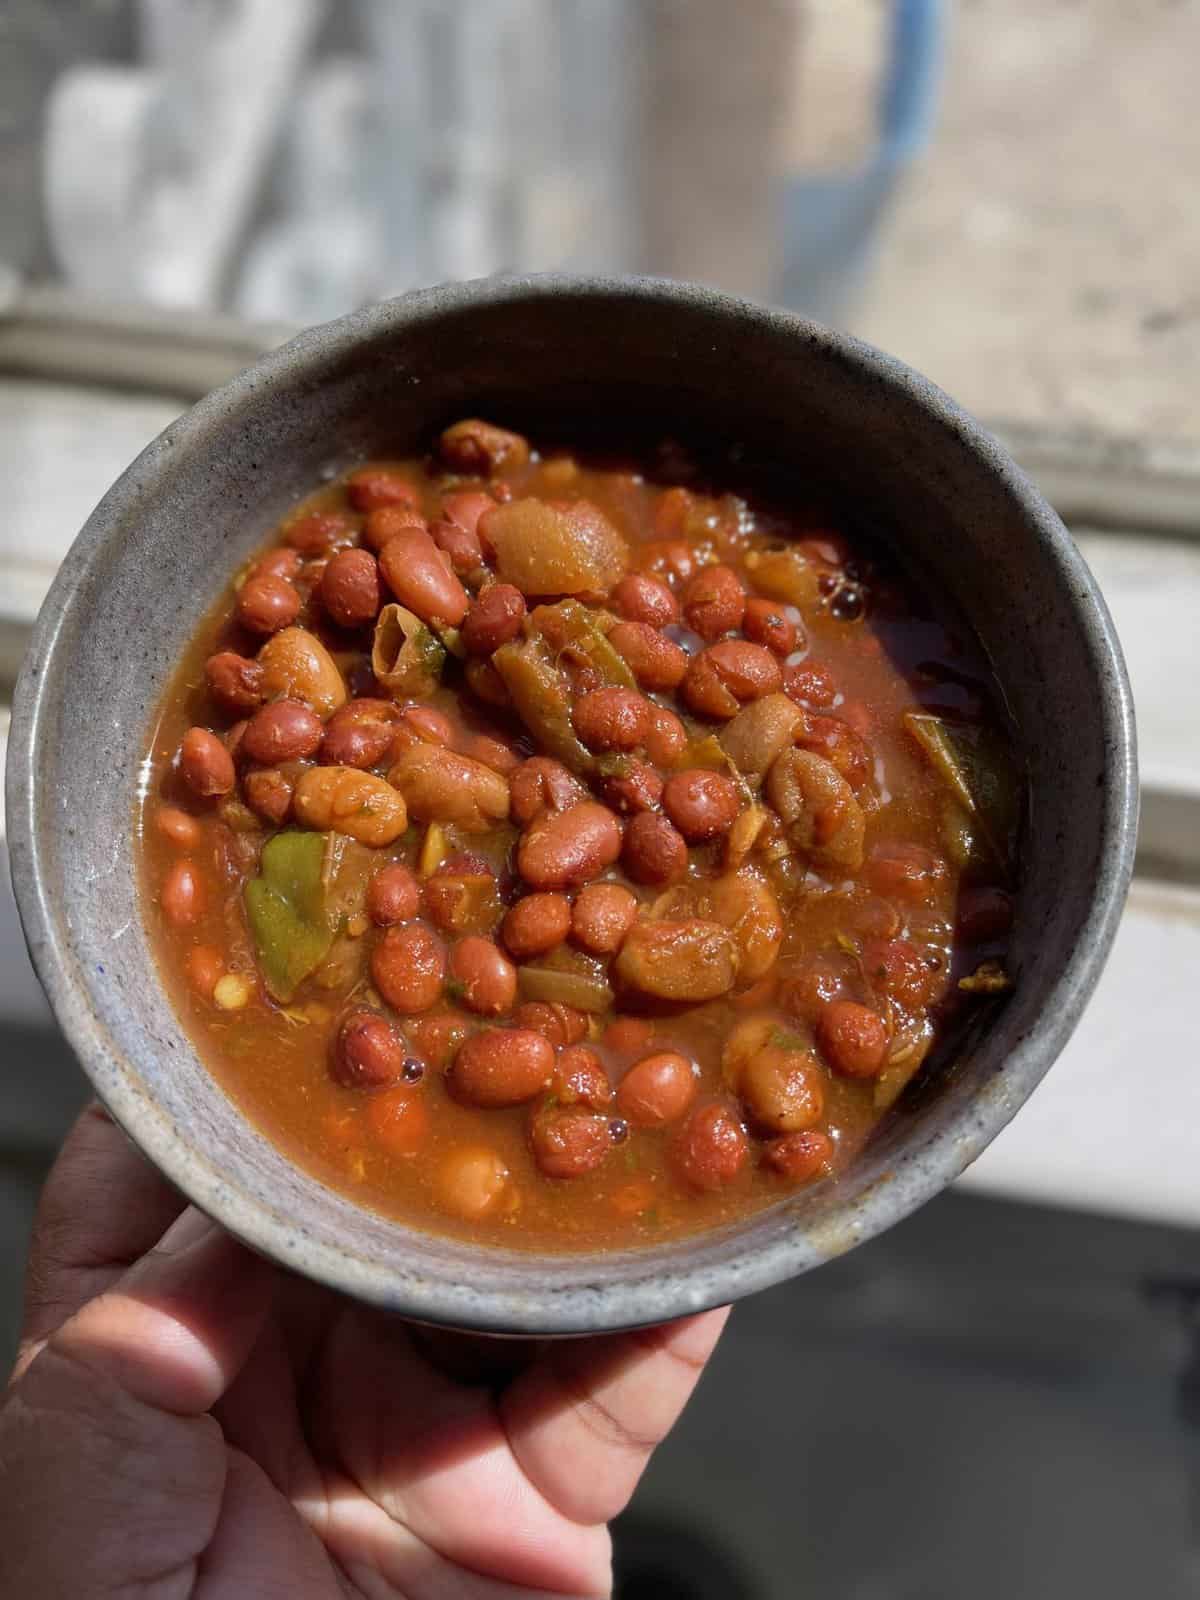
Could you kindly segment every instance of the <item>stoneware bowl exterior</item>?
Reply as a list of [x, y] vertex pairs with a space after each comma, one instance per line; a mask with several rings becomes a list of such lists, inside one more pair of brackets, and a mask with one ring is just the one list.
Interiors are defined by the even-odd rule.
[[[1059, 1053], [1092, 990], [1114, 935], [1130, 876], [1136, 819], [1134, 735], [1129, 690], [1108, 612], [1064, 527], [999, 446], [935, 387], [881, 352], [798, 319], [686, 285], [647, 280], [538, 277], [478, 281], [412, 294], [306, 332], [206, 398], [159, 436], [112, 488], [77, 539], [47, 598], [16, 695], [10, 746], [8, 812], [14, 882], [32, 956], [58, 1018], [104, 1104], [180, 1191], [253, 1247], [324, 1284], [417, 1319], [500, 1333], [583, 1333], [659, 1321], [743, 1296], [803, 1271], [881, 1231], [948, 1184], [1008, 1122]], [[287, 508], [321, 478], [365, 457], [422, 447], [437, 428], [465, 413], [512, 419], [532, 413], [556, 418], [654, 417], [665, 435], [684, 417], [724, 438], [750, 440], [779, 459], [812, 460], [893, 533], [906, 563], [959, 606], [986, 646], [1018, 730], [1031, 784], [1010, 965], [1016, 990], [973, 1028], [934, 1091], [910, 1097], [847, 1177], [692, 1240], [599, 1255], [524, 1254], [423, 1234], [361, 1209], [296, 1168], [250, 1125], [204, 1069], [169, 1005], [139, 911], [132, 820], [151, 719], [179, 654], [229, 578]]]

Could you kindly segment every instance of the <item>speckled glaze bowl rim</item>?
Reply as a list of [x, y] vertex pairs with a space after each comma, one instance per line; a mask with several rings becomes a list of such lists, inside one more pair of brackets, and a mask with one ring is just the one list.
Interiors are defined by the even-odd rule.
[[[1117, 929], [1132, 869], [1138, 813], [1133, 702], [1110, 616], [1085, 563], [1056, 515], [999, 444], [936, 385], [870, 345], [787, 312], [764, 308], [699, 286], [651, 278], [548, 274], [484, 279], [417, 291], [301, 333], [201, 400], [153, 441], [108, 492], [74, 543], [46, 596], [15, 694], [9, 744], [7, 807], [13, 885], [34, 964], [61, 1027], [115, 1120], [181, 1192], [252, 1248], [335, 1289], [422, 1321], [501, 1332], [583, 1333], [660, 1321], [762, 1290], [883, 1231], [949, 1184], [1009, 1122], [1066, 1043], [1100, 974]], [[1114, 764], [1086, 924], [1089, 937], [1078, 942], [1048, 986], [1036, 1026], [1018, 1040], [1005, 1065], [1005, 1094], [976, 1096], [942, 1124], [898, 1153], [887, 1174], [853, 1200], [853, 1212], [822, 1251], [803, 1231], [717, 1264], [669, 1272], [663, 1281], [588, 1283], [556, 1289], [536, 1311], [496, 1294], [481, 1307], [459, 1286], [425, 1278], [418, 1290], [398, 1299], [390, 1269], [381, 1262], [295, 1234], [288, 1219], [229, 1183], [210, 1154], [187, 1144], [122, 1056], [93, 1006], [89, 989], [105, 979], [76, 966], [47, 896], [43, 858], [52, 848], [37, 837], [38, 805], [33, 779], [45, 678], [69, 604], [136, 497], [168, 477], [187, 444], [229, 424], [238, 408], [301, 386], [306, 369], [424, 318], [559, 297], [683, 306], [731, 327], [746, 317], [800, 346], [820, 345], [871, 383], [887, 386], [952, 434], [984, 473], [996, 479], [1063, 575], [1096, 670], [1097, 711]]]

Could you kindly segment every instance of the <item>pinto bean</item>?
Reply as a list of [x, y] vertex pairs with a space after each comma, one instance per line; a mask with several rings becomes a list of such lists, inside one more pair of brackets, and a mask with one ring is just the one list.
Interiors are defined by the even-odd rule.
[[611, 1083], [603, 1064], [596, 1052], [580, 1044], [561, 1050], [558, 1057], [550, 1090], [562, 1105], [582, 1104], [594, 1111], [604, 1110], [610, 1105], [613, 1095]]
[[247, 757], [265, 766], [309, 758], [316, 753], [321, 744], [324, 731], [321, 721], [309, 707], [298, 700], [283, 699], [262, 707], [249, 719], [240, 748]]
[[445, 977], [446, 961], [444, 947], [431, 931], [419, 923], [412, 922], [387, 928], [371, 956], [371, 971], [373, 982], [388, 1005], [402, 1014], [413, 1015], [429, 1010], [441, 997]]
[[526, 611], [525, 599], [513, 585], [496, 583], [482, 590], [466, 614], [462, 628], [462, 643], [472, 655], [488, 656], [519, 633]]
[[630, 877], [640, 884], [654, 885], [671, 883], [682, 877], [686, 870], [688, 858], [686, 840], [668, 818], [658, 813], [643, 812], [632, 817], [627, 825], [622, 855], [623, 864]]
[[570, 929], [576, 941], [587, 950], [596, 954], [613, 954], [618, 948], [637, 918], [638, 902], [633, 893], [621, 885], [614, 883], [593, 883], [581, 889], [570, 912]]
[[247, 579], [238, 594], [235, 609], [236, 618], [245, 627], [256, 634], [269, 635], [289, 626], [297, 619], [301, 604], [300, 595], [294, 586], [283, 578], [269, 574], [258, 574]]
[[691, 1114], [675, 1136], [669, 1148], [670, 1160], [680, 1176], [694, 1188], [707, 1191], [719, 1190], [734, 1181], [745, 1165], [748, 1155], [748, 1141], [744, 1129], [731, 1108], [718, 1102], [700, 1107]]
[[444, 430], [439, 439], [438, 448], [443, 461], [454, 471], [469, 475], [487, 476], [524, 467], [528, 462], [530, 453], [528, 441], [518, 434], [478, 419], [465, 419]]
[[383, 507], [416, 507], [419, 503], [419, 493], [415, 486], [396, 470], [368, 466], [354, 471], [346, 481], [346, 491], [351, 504], [358, 511], [371, 512]]
[[260, 663], [231, 651], [221, 651], [208, 658], [204, 668], [208, 692], [222, 709], [237, 715], [243, 715], [257, 708], [264, 699], [264, 670]]
[[516, 998], [517, 986], [517, 970], [491, 939], [471, 934], [458, 942], [451, 955], [450, 974], [453, 981], [462, 986], [461, 1002], [469, 1009], [482, 1015], [497, 1016], [512, 1010]]
[[368, 846], [381, 847], [393, 842], [407, 827], [407, 812], [403, 797], [380, 777], [348, 767], [315, 767], [303, 772], [296, 786], [293, 802], [295, 816], [302, 825], [324, 831], [334, 829], [350, 836]]
[[855, 1077], [876, 1077], [885, 1065], [888, 1045], [888, 1029], [880, 1016], [857, 1002], [840, 999], [832, 1002], [821, 1015], [817, 1025], [818, 1040], [825, 1056], [836, 1070], [845, 1075]]
[[540, 1109], [531, 1120], [530, 1141], [535, 1164], [545, 1177], [555, 1179], [573, 1179], [594, 1171], [601, 1166], [611, 1153], [613, 1146], [607, 1119], [580, 1106]]
[[513, 1021], [518, 1027], [535, 1031], [543, 1036], [556, 1048], [573, 1045], [586, 1035], [589, 1022], [585, 1014], [568, 1005], [535, 1001], [522, 1003], [514, 1013]]
[[158, 833], [176, 847], [185, 850], [194, 850], [201, 840], [201, 830], [199, 822], [180, 807], [169, 805], [164, 805], [157, 808], [153, 816], [153, 824]]
[[668, 585], [660, 579], [647, 573], [631, 573], [622, 578], [613, 590], [612, 602], [619, 615], [631, 623], [646, 624], [659, 628], [678, 621], [680, 614], [678, 602]]
[[621, 851], [621, 828], [617, 818], [608, 808], [585, 800], [565, 811], [542, 812], [522, 834], [517, 851], [517, 867], [522, 877], [536, 889], [560, 889], [577, 887], [596, 877], [616, 860]]
[[673, 712], [662, 706], [651, 705], [651, 725], [644, 739], [644, 748], [647, 758], [660, 768], [669, 770], [676, 766], [688, 747], [688, 735], [680, 718]]
[[194, 924], [203, 912], [206, 898], [203, 884], [192, 861], [183, 859], [174, 862], [168, 869], [162, 881], [159, 894], [159, 903], [166, 918], [174, 926], [179, 927]]
[[781, 1134], [811, 1127], [820, 1119], [825, 1107], [824, 1075], [818, 1062], [809, 1052], [768, 1045], [754, 1053], [741, 1069], [736, 1086], [756, 1125], [767, 1133]]
[[181, 775], [190, 789], [202, 798], [227, 794], [233, 789], [236, 778], [232, 757], [226, 747], [216, 735], [204, 728], [192, 727], [184, 736], [180, 747], [179, 762]]
[[416, 529], [405, 529], [389, 540], [379, 555], [379, 565], [387, 584], [399, 603], [427, 623], [435, 622], [455, 626], [461, 624], [468, 610], [469, 598], [445, 553], [439, 549], [429, 534]]
[[447, 1084], [455, 1098], [466, 1104], [488, 1109], [513, 1106], [529, 1101], [544, 1091], [551, 1081], [555, 1064], [554, 1048], [542, 1034], [525, 1027], [491, 1028], [471, 1036], [464, 1042], [446, 1076]]
[[366, 892], [366, 911], [372, 922], [382, 927], [412, 920], [418, 913], [420, 902], [420, 887], [412, 872], [403, 864], [395, 863], [381, 869], [371, 880]]
[[257, 816], [276, 826], [282, 823], [290, 812], [294, 790], [293, 783], [276, 767], [248, 772], [242, 779], [242, 788], [246, 803]]
[[669, 691], [677, 687], [686, 674], [689, 658], [685, 651], [656, 628], [646, 623], [623, 621], [614, 625], [608, 635], [608, 641], [619, 653], [630, 667], [641, 687], [651, 691]]
[[347, 691], [343, 678], [327, 649], [314, 634], [299, 626], [284, 629], [267, 640], [261, 648], [257, 659], [263, 670], [263, 688], [267, 697], [288, 697], [303, 701], [322, 717], [329, 717], [347, 701]]
[[520, 827], [526, 827], [545, 810], [565, 810], [587, 797], [587, 791], [577, 778], [562, 764], [548, 757], [536, 756], [523, 761], [511, 777], [511, 802], [513, 819]]
[[741, 640], [719, 640], [691, 659], [681, 690], [684, 699], [691, 709], [699, 714], [726, 720], [736, 715], [740, 705], [778, 691], [782, 683], [782, 672], [777, 658], [764, 647]]
[[466, 1221], [477, 1221], [498, 1209], [511, 1187], [511, 1174], [498, 1152], [487, 1146], [456, 1147], [447, 1153], [436, 1176], [435, 1189], [439, 1202], [445, 1210]]
[[575, 730], [582, 742], [592, 750], [607, 751], [629, 751], [642, 744], [650, 727], [650, 705], [644, 697], [630, 690], [617, 687], [605, 687], [583, 694], [575, 703], [572, 715]]
[[746, 601], [741, 627], [746, 638], [768, 648], [781, 657], [787, 656], [797, 648], [798, 630], [796, 624], [785, 615], [783, 606], [778, 602], [756, 597]]
[[380, 609], [381, 595], [378, 566], [370, 552], [362, 549], [341, 550], [331, 557], [325, 568], [320, 581], [320, 598], [325, 609], [334, 622], [346, 628], [358, 628], [372, 622]]
[[508, 779], [479, 762], [435, 744], [421, 742], [401, 754], [389, 773], [389, 782], [401, 793], [412, 815], [419, 821], [453, 823], [465, 832], [484, 833], [509, 817], [510, 793]]
[[399, 534], [411, 532], [425, 533], [429, 531], [425, 518], [412, 507], [398, 505], [388, 505], [372, 510], [366, 518], [363, 529], [363, 545], [378, 556], [390, 540]]
[[738, 790], [733, 781], [725, 774], [704, 769], [690, 769], [670, 776], [664, 787], [662, 801], [664, 811], [688, 842], [695, 843], [713, 838], [729, 829], [741, 808]]
[[741, 625], [746, 599], [744, 589], [735, 572], [726, 565], [714, 565], [699, 570], [684, 586], [681, 596], [683, 617], [687, 625], [707, 641], [713, 641]]
[[376, 766], [391, 750], [401, 716], [394, 702], [365, 697], [350, 700], [325, 723], [319, 756], [320, 762], [325, 765], [347, 766], [364, 769]]
[[621, 1081], [617, 1091], [616, 1102], [619, 1114], [637, 1128], [661, 1126], [682, 1116], [695, 1098], [698, 1088], [698, 1079], [692, 1063], [677, 1051], [661, 1051], [644, 1057], [632, 1066]]
[[355, 1088], [379, 1087], [398, 1081], [403, 1073], [405, 1058], [404, 1042], [387, 1019], [375, 1012], [361, 1010], [350, 1013], [342, 1022], [335, 1039], [330, 1068], [333, 1079], [344, 1087]]
[[801, 1187], [831, 1173], [835, 1150], [832, 1140], [824, 1133], [810, 1129], [792, 1133], [770, 1141], [764, 1148], [763, 1157], [764, 1163], [792, 1184]]
[[564, 895], [553, 893], [534, 893], [522, 897], [507, 913], [501, 930], [504, 943], [512, 955], [520, 961], [545, 953], [561, 944], [572, 930], [572, 906]]
[[720, 924], [698, 918], [673, 921], [639, 922], [629, 932], [614, 963], [613, 972], [622, 984], [643, 994], [672, 1001], [700, 1001], [714, 999], [732, 989], [737, 973], [737, 945], [731, 932]]

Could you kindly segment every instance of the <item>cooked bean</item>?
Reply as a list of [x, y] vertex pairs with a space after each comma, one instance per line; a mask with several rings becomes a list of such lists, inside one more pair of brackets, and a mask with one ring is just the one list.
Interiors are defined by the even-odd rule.
[[471, 605], [463, 622], [462, 631], [463, 646], [473, 655], [489, 655], [518, 634], [526, 612], [525, 600], [520, 591], [510, 584], [495, 583], [483, 589]]
[[789, 1134], [769, 1142], [764, 1149], [764, 1163], [797, 1187], [829, 1175], [835, 1152], [832, 1140], [824, 1133], [810, 1129]]
[[755, 1124], [768, 1133], [785, 1133], [810, 1127], [820, 1119], [824, 1109], [824, 1075], [818, 1062], [806, 1051], [768, 1045], [754, 1053], [741, 1069], [736, 1087]]
[[604, 1046], [615, 1054], [633, 1058], [645, 1053], [654, 1035], [654, 1025], [644, 1018], [630, 1017], [618, 1017], [606, 1027], [603, 1039]]
[[679, 606], [669, 586], [659, 578], [646, 573], [631, 573], [622, 578], [612, 592], [612, 602], [619, 615], [630, 622], [649, 625], [659, 628], [679, 620]]
[[379, 565], [388, 586], [399, 602], [424, 622], [458, 626], [463, 620], [469, 606], [469, 597], [445, 553], [440, 550], [428, 534], [415, 529], [405, 529], [387, 542], [379, 556]]
[[430, 919], [443, 931], [457, 934], [490, 932], [500, 917], [502, 908], [496, 877], [487, 864], [470, 858], [456, 857], [445, 863], [424, 884], [424, 904]]
[[829, 669], [820, 663], [802, 662], [786, 664], [783, 671], [783, 689], [788, 696], [800, 703], [814, 709], [827, 709], [836, 703], [838, 696], [837, 686]]
[[740, 810], [740, 797], [735, 783], [725, 774], [704, 769], [691, 769], [672, 775], [663, 788], [662, 805], [666, 814], [689, 843], [697, 843], [714, 837], [728, 830]]
[[866, 877], [871, 886], [881, 895], [911, 904], [928, 904], [936, 898], [947, 877], [946, 861], [918, 844], [897, 841], [876, 845], [866, 864]]
[[450, 823], [467, 832], [486, 832], [507, 819], [509, 811], [509, 785], [507, 779], [481, 763], [432, 743], [422, 742], [401, 753], [389, 774], [389, 781], [402, 794], [412, 816], [420, 821]]
[[623, 574], [629, 557], [625, 541], [603, 511], [586, 500], [548, 502], [534, 497], [523, 497], [489, 511], [480, 519], [478, 530], [481, 540], [493, 547], [498, 578], [513, 584], [528, 598], [564, 595], [605, 596]]
[[642, 1058], [632, 1066], [621, 1081], [617, 1091], [616, 1101], [618, 1113], [635, 1127], [657, 1127], [676, 1120], [684, 1114], [693, 1101], [698, 1090], [698, 1079], [693, 1063], [676, 1051], [662, 1051]]
[[625, 871], [639, 884], [660, 885], [677, 881], [686, 871], [688, 858], [686, 841], [669, 819], [659, 813], [643, 812], [632, 817], [627, 824], [622, 856]]
[[213, 699], [225, 710], [235, 714], [243, 714], [253, 710], [262, 703], [264, 696], [264, 671], [260, 663], [231, 651], [221, 651], [208, 658], [205, 667], [205, 674], [208, 690]]
[[271, 698], [284, 696], [304, 701], [321, 717], [328, 717], [346, 702], [347, 696], [345, 683], [329, 652], [315, 635], [302, 627], [290, 627], [274, 635], [261, 648], [257, 659], [264, 671], [263, 684], [265, 694]]
[[491, 939], [471, 934], [458, 942], [451, 955], [450, 972], [452, 980], [461, 987], [461, 1000], [467, 1008], [482, 1015], [497, 1016], [511, 1011], [516, 1000], [517, 984], [517, 970]]
[[428, 531], [436, 546], [446, 555], [456, 576], [474, 585], [486, 575], [486, 570], [481, 542], [477, 534], [452, 521], [440, 520], [431, 524]]
[[452, 470], [469, 475], [488, 476], [522, 467], [529, 461], [529, 444], [522, 436], [478, 419], [465, 419], [446, 429], [440, 437], [438, 446], [441, 457]]
[[856, 1077], [874, 1077], [881, 1071], [885, 1063], [888, 1046], [888, 1030], [881, 1017], [866, 1007], [853, 1001], [839, 999], [832, 1002], [824, 1011], [817, 1024], [818, 1039], [824, 1054], [834, 1068], [845, 1075]]
[[267, 573], [248, 578], [239, 592], [235, 609], [238, 620], [247, 628], [256, 634], [269, 635], [291, 625], [299, 614], [301, 602], [299, 593], [293, 585], [282, 578]]
[[813, 751], [826, 759], [853, 788], [860, 789], [872, 779], [874, 774], [874, 759], [869, 746], [863, 738], [839, 718], [817, 714], [809, 719], [807, 725], [797, 736], [797, 743], [803, 748]]
[[380, 507], [370, 512], [365, 521], [363, 531], [363, 544], [378, 556], [391, 539], [402, 533], [425, 533], [429, 531], [424, 517], [416, 510], [408, 506], [393, 505]]
[[534, 1098], [545, 1090], [551, 1081], [555, 1064], [554, 1048], [542, 1034], [523, 1027], [493, 1028], [471, 1036], [464, 1042], [447, 1074], [447, 1083], [456, 1098], [467, 1104], [489, 1109], [518, 1105]]
[[248, 720], [241, 748], [247, 757], [265, 766], [309, 758], [315, 755], [322, 742], [324, 730], [321, 721], [309, 707], [297, 700], [283, 699], [262, 707]]
[[565, 811], [542, 812], [522, 834], [517, 851], [517, 868], [523, 878], [536, 889], [560, 889], [578, 887], [594, 878], [615, 861], [621, 850], [621, 829], [618, 820], [609, 809], [596, 803], [584, 801]]
[[915, 945], [905, 939], [876, 939], [865, 943], [862, 954], [862, 970], [867, 981], [884, 994], [891, 996], [910, 1008], [916, 1008], [928, 1002], [938, 977], [937, 969], [929, 965]]
[[572, 929], [572, 907], [566, 896], [554, 893], [535, 893], [523, 896], [507, 913], [502, 928], [502, 937], [507, 948], [519, 962], [547, 952], [562, 943]]
[[575, 730], [582, 742], [592, 750], [605, 751], [629, 751], [642, 744], [649, 729], [651, 707], [644, 697], [630, 690], [616, 687], [605, 687], [583, 694], [575, 703], [572, 714]]
[[225, 972], [225, 963], [221, 952], [213, 946], [199, 945], [189, 950], [185, 960], [185, 968], [191, 985], [203, 998], [211, 1000], [217, 983]]
[[402, 1075], [405, 1058], [404, 1042], [386, 1018], [374, 1012], [361, 1010], [350, 1014], [342, 1022], [335, 1040], [330, 1069], [335, 1081], [348, 1088], [380, 1087], [398, 1080]]
[[960, 937], [970, 943], [989, 943], [1003, 937], [1011, 928], [1013, 913], [1013, 901], [1009, 893], [994, 887], [980, 886], [965, 889], [960, 896], [957, 917], [957, 931]]
[[348, 628], [357, 628], [372, 622], [380, 609], [381, 591], [377, 562], [368, 550], [348, 549], [336, 553], [327, 564], [320, 580], [320, 597], [326, 611], [335, 623]]
[[181, 774], [190, 789], [199, 796], [208, 797], [226, 794], [233, 788], [236, 779], [233, 761], [228, 750], [218, 737], [205, 728], [193, 727], [185, 734], [181, 743], [179, 760]]
[[369, 846], [380, 847], [392, 843], [407, 827], [407, 813], [403, 797], [380, 777], [348, 767], [316, 767], [304, 772], [297, 783], [293, 799], [294, 816], [305, 826], [325, 830], [335, 829]]
[[827, 760], [811, 752], [796, 748], [777, 757], [768, 774], [765, 789], [767, 798], [786, 825], [791, 841], [818, 863], [856, 871], [863, 864], [865, 815], [850, 786]]
[[399, 722], [393, 736], [393, 749], [397, 757], [402, 751], [420, 743], [448, 746], [453, 743], [455, 731], [454, 725], [446, 714], [434, 707], [425, 705], [413, 705], [404, 708], [399, 715]]
[[629, 931], [612, 969], [623, 984], [645, 995], [673, 1001], [702, 1001], [716, 998], [732, 989], [737, 973], [737, 946], [730, 931], [718, 923], [697, 918], [675, 921], [639, 922]]
[[627, 817], [638, 812], [656, 810], [661, 800], [664, 782], [655, 767], [636, 758], [629, 758], [625, 772], [619, 776], [611, 776], [603, 779], [600, 787], [605, 802], [615, 811]]
[[668, 691], [676, 688], [686, 674], [689, 659], [685, 651], [654, 627], [645, 623], [625, 621], [615, 624], [608, 634], [608, 641], [622, 656], [643, 688], [652, 691]]
[[475, 733], [462, 740], [462, 753], [505, 777], [510, 777], [522, 763], [523, 758], [511, 745], [502, 740], [483, 733]]
[[406, 1030], [413, 1048], [422, 1062], [437, 1071], [444, 1071], [469, 1033], [467, 1022], [461, 1013], [456, 1011], [424, 1015], [413, 1018], [406, 1024]]
[[687, 539], [665, 538], [647, 542], [639, 546], [635, 552], [635, 563], [640, 572], [656, 576], [661, 581], [685, 584], [697, 570], [699, 565], [696, 553]]
[[436, 1193], [443, 1208], [463, 1220], [477, 1221], [497, 1209], [510, 1187], [510, 1173], [499, 1153], [485, 1146], [467, 1146], [453, 1149], [444, 1157], [436, 1179]]
[[412, 872], [404, 864], [394, 863], [377, 872], [368, 886], [366, 896], [366, 911], [372, 922], [382, 927], [408, 921], [416, 917], [420, 903], [420, 887]]
[[613, 1099], [612, 1086], [604, 1066], [596, 1052], [581, 1044], [560, 1050], [551, 1084], [551, 1093], [564, 1105], [582, 1104], [594, 1111], [605, 1110]]
[[187, 926], [197, 921], [203, 911], [206, 898], [202, 882], [193, 863], [189, 859], [174, 861], [163, 877], [159, 897], [161, 908], [168, 921], [175, 926]]
[[248, 807], [259, 817], [275, 826], [280, 825], [290, 812], [294, 790], [292, 782], [275, 767], [248, 772], [242, 780], [242, 790]]
[[380, 763], [391, 749], [402, 716], [393, 702], [361, 697], [350, 700], [335, 713], [324, 726], [319, 758], [322, 764], [368, 769]]
[[714, 565], [702, 569], [685, 584], [681, 596], [683, 617], [687, 624], [706, 641], [711, 641], [740, 626], [745, 608], [745, 590], [733, 569], [723, 565]]
[[400, 473], [392, 469], [365, 467], [352, 472], [346, 483], [347, 495], [354, 508], [362, 512], [372, 512], [379, 508], [396, 506], [415, 507], [419, 504], [419, 491]]
[[400, 1085], [372, 1095], [365, 1106], [365, 1118], [373, 1141], [393, 1156], [412, 1157], [426, 1143], [429, 1130], [429, 1114], [424, 1096], [416, 1093], [408, 1085]]
[[611, 954], [617, 950], [637, 917], [638, 903], [633, 893], [617, 883], [593, 883], [580, 890], [573, 908], [569, 911], [570, 929], [576, 941], [594, 954]]
[[200, 843], [201, 831], [199, 822], [179, 807], [171, 805], [161, 805], [153, 813], [154, 826], [163, 837], [178, 848], [188, 850], [194, 849]]
[[416, 922], [386, 928], [371, 957], [371, 971], [373, 982], [388, 1005], [402, 1014], [413, 1015], [429, 1010], [441, 998], [446, 970], [445, 952], [441, 943], [429, 929]]
[[713, 1103], [695, 1110], [675, 1135], [670, 1147], [672, 1163], [685, 1182], [700, 1190], [717, 1190], [734, 1181], [745, 1165], [748, 1153], [748, 1141], [744, 1130], [731, 1109], [721, 1103]]
[[[320, 511], [305, 514], [288, 525], [285, 531], [286, 542], [297, 554], [312, 555], [325, 552], [337, 544], [349, 542], [353, 535], [355, 522], [347, 513], [338, 511]], [[286, 570], [280, 576], [292, 576]]]
[[511, 802], [513, 819], [520, 827], [526, 827], [545, 810], [565, 810], [587, 797], [587, 791], [577, 778], [560, 762], [544, 756], [527, 758], [514, 772], [511, 779]]
[[777, 602], [756, 597], [747, 600], [741, 626], [746, 638], [771, 650], [779, 656], [787, 656], [797, 648], [798, 626], [785, 615], [783, 607]]
[[644, 747], [647, 757], [660, 768], [669, 770], [676, 766], [688, 747], [688, 737], [685, 727], [677, 715], [664, 707], [653, 705], [651, 709], [651, 724], [644, 740]]
[[292, 580], [300, 574], [304, 565], [304, 559], [299, 549], [282, 546], [270, 551], [256, 561], [247, 576], [269, 576]]
[[575, 1044], [587, 1034], [588, 1020], [585, 1014], [566, 1004], [536, 1001], [530, 1001], [517, 1006], [513, 1020], [518, 1027], [535, 1031], [547, 1039], [553, 1047], [558, 1048]]
[[479, 521], [485, 512], [492, 509], [496, 503], [492, 496], [482, 491], [469, 490], [446, 494], [442, 500], [442, 515], [448, 521], [458, 526], [468, 533], [477, 537]]
[[814, 957], [786, 974], [781, 990], [781, 1000], [792, 1014], [810, 1023], [815, 1023], [831, 1003], [845, 992], [848, 963], [823, 957]]
[[722, 719], [733, 718], [741, 705], [778, 691], [783, 683], [779, 661], [768, 649], [742, 640], [719, 640], [691, 659], [681, 691], [690, 708], [699, 714]]
[[554, 1179], [572, 1179], [597, 1170], [612, 1152], [612, 1142], [607, 1119], [580, 1106], [540, 1109], [531, 1120], [530, 1141], [535, 1163], [544, 1176]]

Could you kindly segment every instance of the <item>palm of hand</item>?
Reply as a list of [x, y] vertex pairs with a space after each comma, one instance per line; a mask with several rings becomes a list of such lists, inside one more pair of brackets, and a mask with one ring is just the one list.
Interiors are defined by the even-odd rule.
[[23, 1354], [0, 1416], [0, 1457], [14, 1492], [0, 1499], [0, 1590], [11, 1593], [131, 1596], [144, 1600], [236, 1600], [279, 1595], [294, 1600], [498, 1600], [527, 1593], [594, 1596], [609, 1592], [607, 1519], [623, 1507], [652, 1449], [671, 1427], [720, 1331], [722, 1313], [637, 1333], [537, 1347], [429, 1333], [275, 1273], [190, 1212], [161, 1248], [142, 1260], [180, 1204], [99, 1112], [85, 1113], [49, 1186], [35, 1243]]

